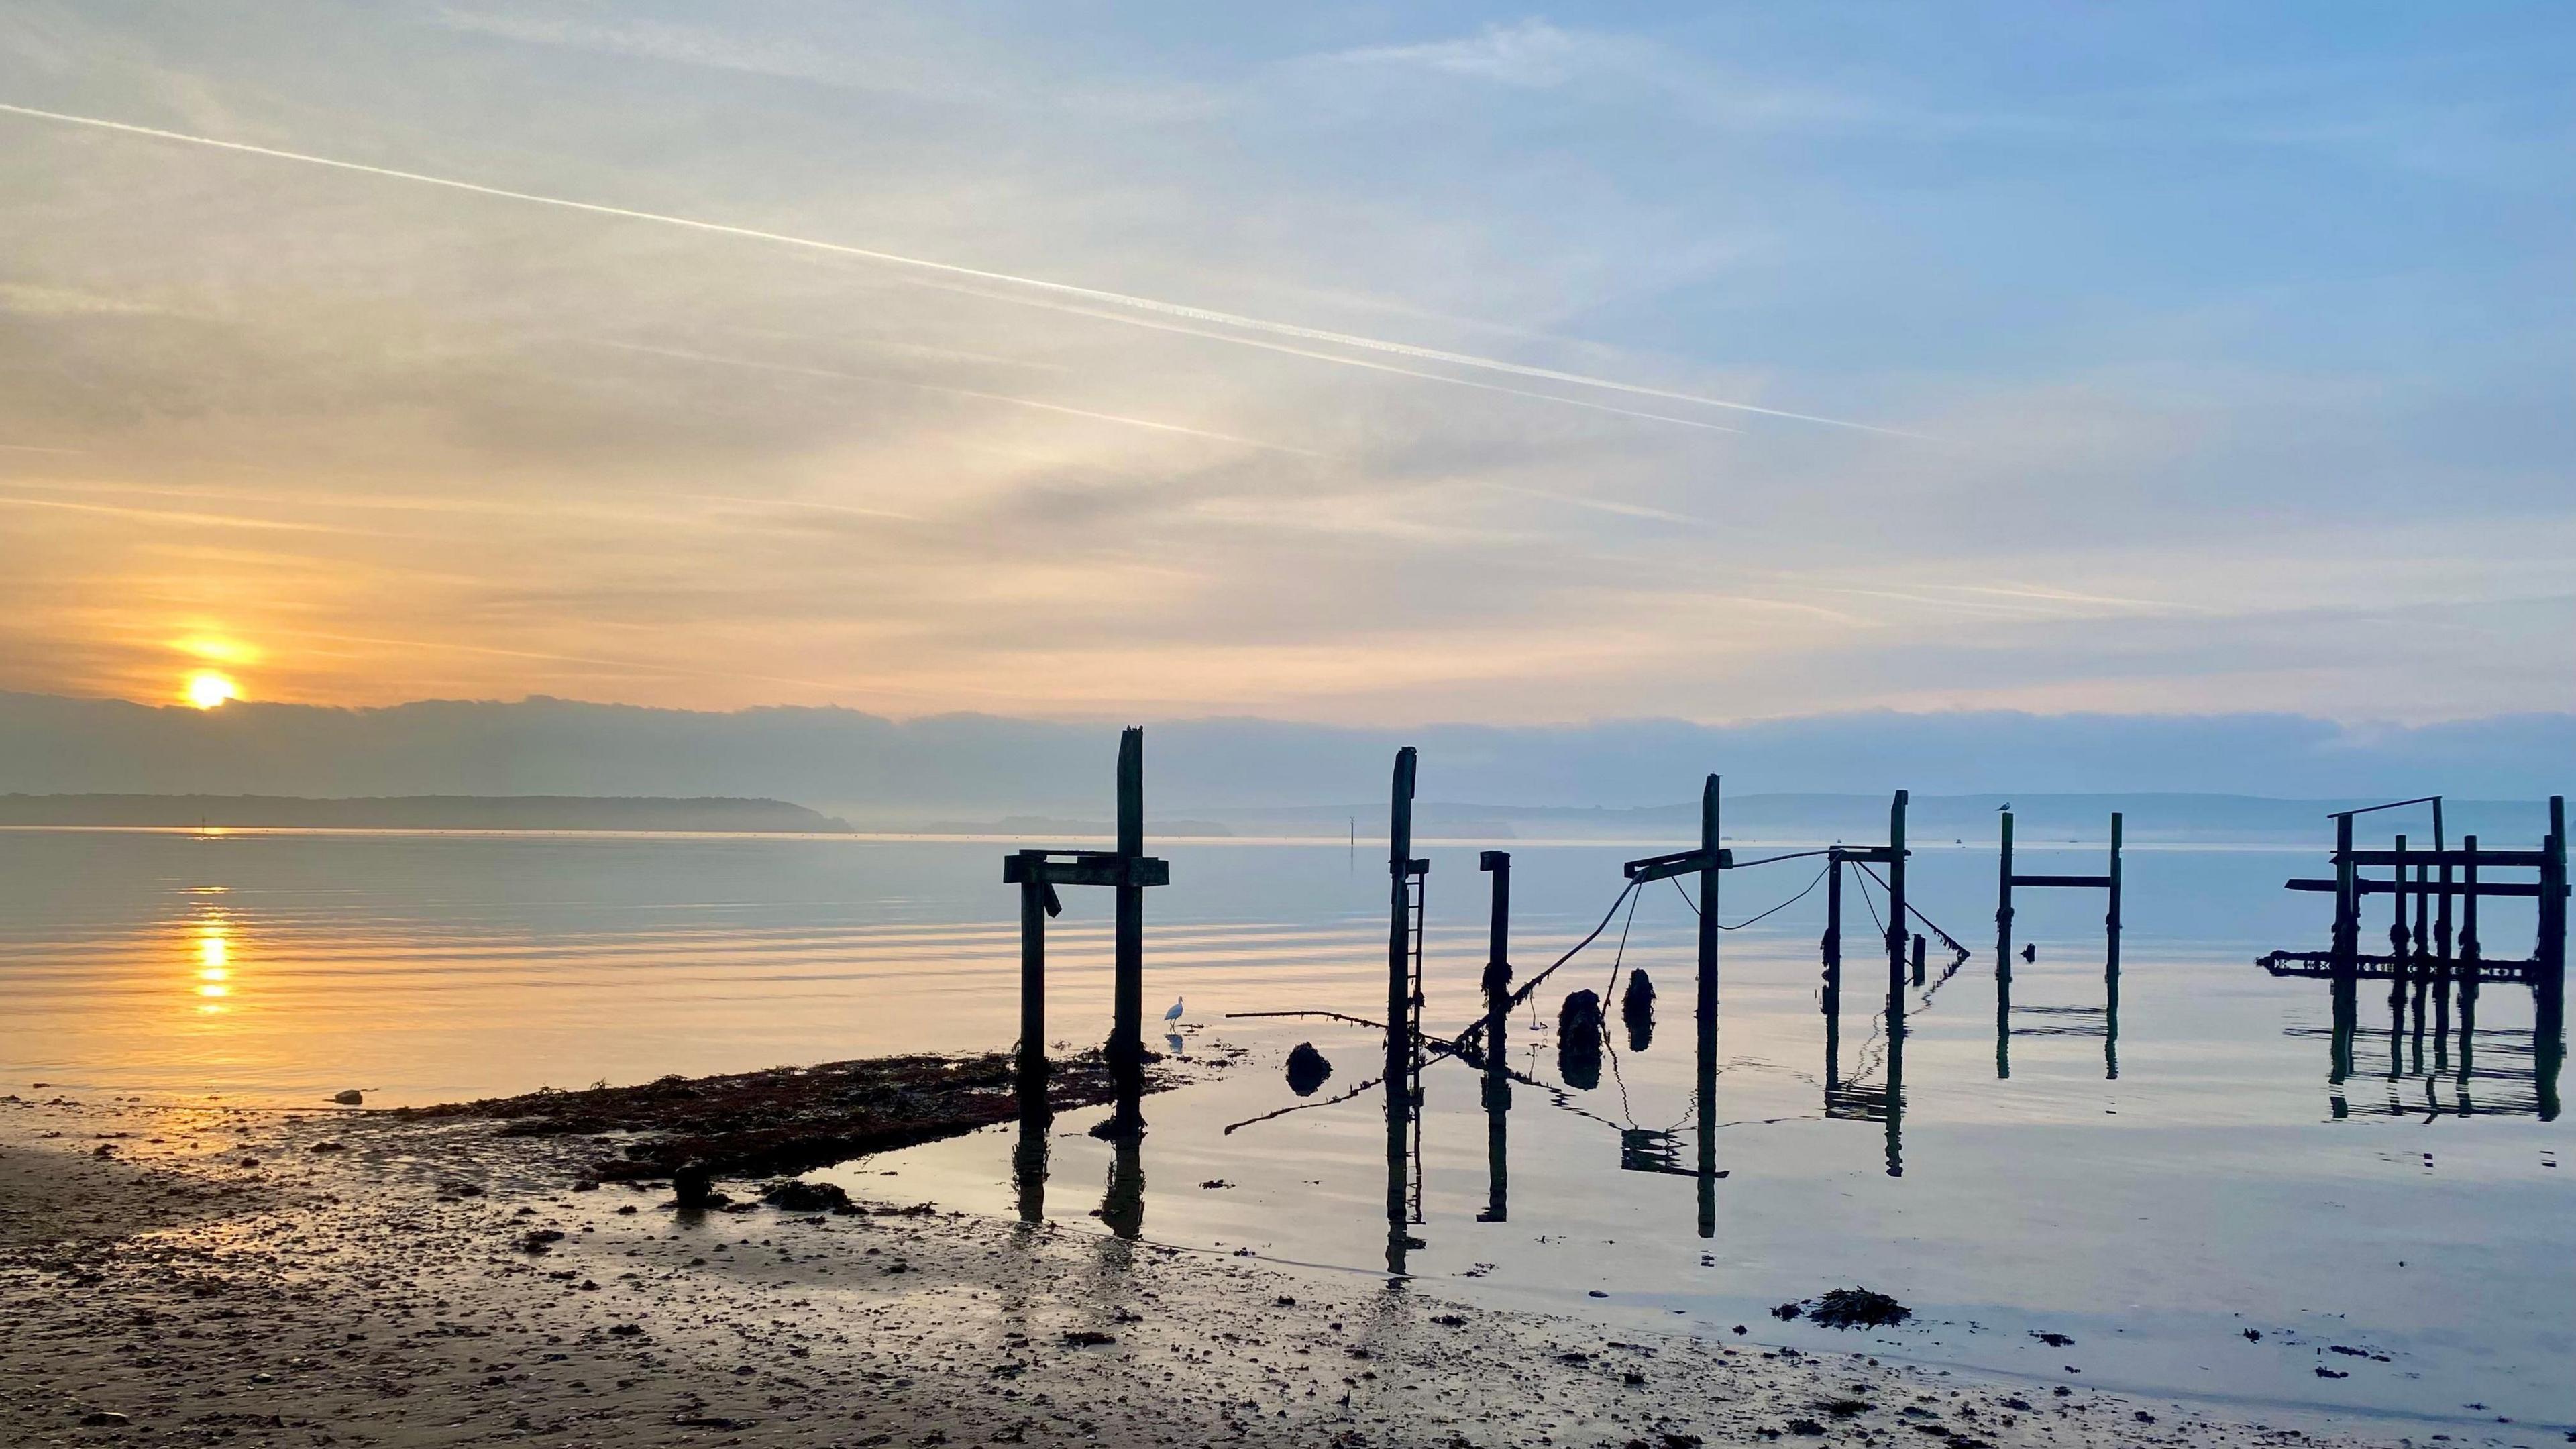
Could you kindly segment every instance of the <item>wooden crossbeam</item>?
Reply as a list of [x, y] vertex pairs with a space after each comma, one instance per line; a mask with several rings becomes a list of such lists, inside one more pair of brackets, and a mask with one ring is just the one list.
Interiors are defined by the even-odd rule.
[[[1626, 878], [1640, 885], [1680, 875], [1700, 873], [1708, 868], [1709, 853], [1702, 848], [1688, 851], [1676, 852], [1624, 863], [1623, 871]], [[1730, 869], [1734, 863], [1732, 850], [1719, 849], [1716, 853], [1716, 869]]]
[[2107, 888], [2113, 883], [2109, 875], [2017, 875], [2010, 877], [2014, 886], [2083, 888]]
[[[2407, 895], [2446, 896], [2513, 897], [2537, 898], [2543, 893], [2537, 882], [2482, 882], [2406, 883], [2401, 887]], [[2285, 882], [2285, 887], [2294, 891], [2332, 893], [2339, 888], [2334, 879], [2292, 879]], [[2402, 889], [2398, 883], [2384, 880], [2356, 879], [2355, 888], [2361, 894], [2393, 894]]]
[[[2507, 984], [2537, 979], [2543, 965], [2536, 958], [2429, 961], [2410, 957], [2403, 970], [2408, 977], [2425, 974], [2434, 966], [2453, 975], [2455, 979], [2474, 979], [2487, 983]], [[2298, 952], [2276, 951], [2255, 962], [2273, 976], [2331, 979], [2336, 973], [2332, 952]], [[2398, 964], [2386, 955], [2356, 955], [2351, 966], [2357, 980], [2393, 980], [2400, 975]]]
[[2547, 851], [2436, 849], [2432, 850], [2355, 850], [2344, 853], [2350, 863], [2357, 866], [2422, 866], [2463, 865], [2540, 867], [2549, 859]]
[[1026, 851], [1005, 856], [1004, 878], [1006, 884], [1019, 884], [1033, 881], [1050, 886], [1063, 885], [1155, 887], [1170, 884], [1169, 863], [1161, 858], [1122, 855], [1115, 852], [1044, 852]]

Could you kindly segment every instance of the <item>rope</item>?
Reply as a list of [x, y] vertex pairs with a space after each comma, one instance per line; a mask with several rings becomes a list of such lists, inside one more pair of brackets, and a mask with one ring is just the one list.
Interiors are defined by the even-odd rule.
[[[1505, 1002], [1505, 1010], [1514, 1009], [1529, 999], [1539, 985], [1600, 936], [1621, 906], [1636, 889], [1636, 883], [1630, 880], [1614, 900], [1599, 923], [1581, 940], [1512, 994]], [[1481, 1040], [1485, 1019], [1481, 1015], [1477, 1021], [1455, 1037], [1460, 1045], [1472, 1047]]]
[[[1744, 929], [1797, 902], [1813, 891], [1816, 885], [1822, 882], [1830, 869], [1830, 865], [1822, 870], [1799, 892], [1750, 918], [1732, 925], [1720, 921], [1719, 930], [1731, 931]], [[1699, 909], [1681, 885], [1679, 876], [1667, 877], [1695, 916], [1699, 914]], [[1795, 856], [1781, 856], [1772, 859], [1785, 859], [1800, 858]], [[1802, 855], [1812, 856], [1823, 852], [1806, 852]], [[1770, 863], [1766, 861], [1752, 864]]]
[[[1962, 957], [1972, 954], [1952, 936], [1941, 928], [1909, 901], [1906, 913], [1922, 923], [1952, 951]], [[1882, 889], [1889, 889], [1892, 899], [1892, 890], [1864, 862], [1853, 862], [1861, 873], [1878, 882]]]

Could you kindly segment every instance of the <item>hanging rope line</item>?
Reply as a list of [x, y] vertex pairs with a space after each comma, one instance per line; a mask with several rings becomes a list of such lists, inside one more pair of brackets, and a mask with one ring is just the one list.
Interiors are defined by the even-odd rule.
[[[1731, 925], [1721, 921], [1718, 928], [1722, 931], [1741, 930], [1756, 923], [1804, 898], [1825, 878], [1830, 869], [1829, 865], [1819, 871], [1807, 885], [1794, 895], [1743, 921]], [[1679, 876], [1667, 877], [1695, 916], [1699, 914], [1699, 908], [1682, 886]], [[1783, 856], [1770, 858], [1776, 860], [1800, 858], [1800, 856]], [[1804, 852], [1801, 856], [1812, 856], [1824, 852]], [[1762, 861], [1749, 864], [1762, 864], [1770, 862]]]
[[[1513, 1009], [1528, 1001], [1539, 985], [1597, 939], [1637, 888], [1635, 881], [1629, 881], [1590, 933], [1509, 996], [1504, 1005], [1505, 1010]], [[1480, 1016], [1477, 1021], [1456, 1036], [1455, 1040], [1461, 1047], [1474, 1048], [1481, 1040], [1486, 1018]]]
[[[1971, 954], [1969, 950], [1908, 901], [1907, 914], [1919, 921], [1935, 936], [1957, 955], [1965, 957]], [[1877, 882], [1883, 890], [1889, 889], [1885, 881], [1879, 879], [1865, 862], [1853, 862], [1864, 875]]]

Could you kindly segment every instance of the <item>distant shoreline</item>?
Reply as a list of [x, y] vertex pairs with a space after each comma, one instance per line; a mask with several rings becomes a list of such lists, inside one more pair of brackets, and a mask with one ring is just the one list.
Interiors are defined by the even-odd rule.
[[604, 832], [849, 834], [848, 822], [774, 798], [708, 798], [441, 795], [332, 798], [255, 795], [90, 794], [0, 794], [0, 827], [197, 830], [392, 830], [488, 832]]

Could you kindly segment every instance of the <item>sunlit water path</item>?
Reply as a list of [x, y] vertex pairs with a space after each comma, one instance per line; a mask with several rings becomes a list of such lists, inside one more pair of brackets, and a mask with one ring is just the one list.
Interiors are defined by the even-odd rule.
[[[1830, 1110], [1815, 949], [1823, 892], [1725, 940], [1719, 1159], [1711, 1235], [1699, 1235], [1697, 1180], [1655, 1169], [1691, 1147], [1690, 915], [1671, 892], [1642, 896], [1624, 954], [1661, 988], [1656, 1032], [1638, 1052], [1617, 1020], [1599, 1087], [1565, 1086], [1552, 1030], [1556, 1001], [1581, 986], [1616, 1000], [1609, 934], [1515, 1021], [1512, 1063], [1529, 1077], [1498, 1122], [1463, 1066], [1429, 1066], [1406, 1271], [1437, 1291], [1815, 1348], [1851, 1348], [2124, 1387], [2450, 1420], [2449, 1433], [2536, 1441], [2576, 1414], [2576, 1207], [2564, 1120], [2545, 1120], [2528, 990], [2489, 987], [2468, 1037], [2415, 1029], [2366, 986], [2355, 1076], [2331, 1084], [2326, 984], [2268, 977], [2248, 963], [2267, 948], [2322, 944], [2329, 902], [2279, 890], [2316, 852], [2133, 849], [2116, 1022], [2103, 969], [2098, 895], [2027, 893], [2016, 926], [2039, 958], [2017, 969], [2005, 1033], [1986, 956], [1913, 994], [1899, 1122], [1867, 1105], [1885, 1070], [1877, 963], [1854, 947], [1836, 1073], [1863, 1089]], [[392, 1104], [911, 1050], [999, 1049], [1016, 1031], [1016, 911], [995, 843], [780, 838], [0, 831], [0, 1089], [312, 1105], [349, 1086]], [[1203, 1085], [1149, 1101], [1144, 1145], [1124, 1162], [1072, 1113], [1045, 1139], [1042, 1184], [1015, 1130], [992, 1130], [835, 1170], [871, 1193], [1010, 1215], [1036, 1206], [1066, 1228], [1383, 1273], [1388, 1250], [1384, 1096], [1374, 1090], [1233, 1131], [1226, 1125], [1336, 1095], [1377, 1075], [1379, 1041], [1330, 1021], [1227, 1021], [1228, 1011], [1327, 1006], [1371, 1015], [1384, 1000], [1384, 862], [1335, 845], [1159, 843], [1175, 882], [1149, 899], [1149, 1013], [1186, 994], [1182, 1051], [1249, 1050]], [[1631, 847], [1514, 845], [1517, 959], [1540, 965], [1599, 919]], [[1430, 847], [1430, 1020], [1453, 1029], [1475, 1016], [1486, 897], [1472, 847]], [[1068, 1040], [1106, 1030], [1106, 892], [1071, 892], [1053, 937], [1052, 1021]], [[1932, 845], [1914, 863], [1915, 901], [1972, 947], [1991, 937], [1992, 850]], [[1855, 1281], [1897, 1294], [1924, 1324], [1860, 1340], [1767, 1317], [1768, 1306]], [[1808, 872], [1729, 878], [1730, 921], [1794, 893]], [[1297, 1042], [1313, 1041], [1336, 1070], [1312, 1099], [1292, 1094], [1279, 1068]], [[2026, 870], [2098, 869], [2092, 848], [2023, 845]], [[2490, 917], [2490, 940], [2527, 938], [2529, 906]], [[1846, 939], [1871, 930], [1855, 896]]]

